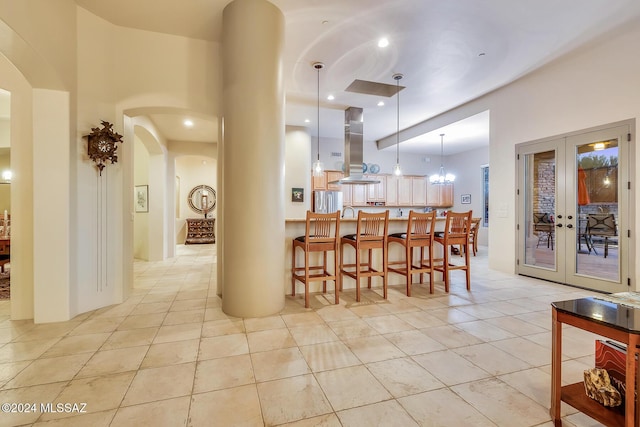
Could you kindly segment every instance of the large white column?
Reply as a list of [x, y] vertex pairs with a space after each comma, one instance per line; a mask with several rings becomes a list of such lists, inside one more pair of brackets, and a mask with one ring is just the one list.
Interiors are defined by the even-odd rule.
[[284, 197], [284, 93], [282, 71], [282, 53], [284, 45], [284, 17], [279, 9], [266, 0], [234, 0], [223, 11], [223, 68], [224, 128], [221, 182], [218, 184], [224, 193], [221, 225], [223, 229], [218, 247], [221, 252], [219, 259], [223, 264], [218, 277], [222, 286], [223, 312], [238, 317], [259, 317], [278, 313], [284, 306], [283, 284], [285, 279], [283, 270], [285, 250]]
[[68, 151], [70, 137], [69, 124], [70, 98], [67, 92], [39, 89], [33, 89], [33, 193], [34, 236], [33, 249], [34, 309], [34, 323], [43, 323], [70, 320], [72, 310], [70, 301], [72, 293], [71, 270], [70, 249], [72, 245], [70, 238], [70, 188], [69, 184], [70, 158]]

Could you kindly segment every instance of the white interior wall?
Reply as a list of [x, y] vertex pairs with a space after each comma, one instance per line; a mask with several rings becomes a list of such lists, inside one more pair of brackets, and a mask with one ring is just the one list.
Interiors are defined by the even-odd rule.
[[[516, 144], [629, 119], [638, 119], [640, 115], [640, 105], [637, 101], [640, 95], [640, 57], [628, 53], [635, 51], [640, 43], [640, 26], [620, 27], [618, 36], [611, 40], [593, 44], [553, 63], [505, 87], [433, 119], [443, 125], [488, 109], [491, 115], [490, 132], [490, 212], [491, 230], [489, 234], [489, 264], [491, 268], [508, 272], [515, 272], [516, 213], [515, 198], [516, 171], [515, 150]], [[632, 186], [635, 181], [636, 169], [639, 163], [638, 152], [634, 150], [631, 174]], [[633, 244], [631, 257], [633, 265], [637, 264], [638, 242], [637, 238]], [[637, 213], [634, 209], [631, 214], [631, 224], [637, 228], [640, 224]]]
[[[445, 168], [448, 173], [453, 173], [456, 177], [454, 185], [454, 203], [452, 210], [458, 212], [473, 210], [473, 217], [482, 217], [483, 207], [483, 196], [481, 167], [489, 163], [489, 147], [485, 147], [469, 151], [446, 157], [444, 161]], [[488, 240], [488, 229], [485, 227], [480, 227], [478, 235], [478, 244], [486, 247]], [[461, 204], [461, 196], [464, 194], [471, 194], [471, 204]]]
[[[34, 151], [33, 166], [34, 186], [38, 191], [33, 200], [34, 222], [34, 235], [38, 236], [34, 243], [34, 259], [38, 261], [34, 267], [34, 321], [38, 323], [69, 320], [71, 313], [71, 295], [77, 292], [77, 284], [71, 283], [70, 240], [70, 196], [69, 176], [70, 170], [70, 159], [66, 149], [71, 139], [69, 132], [69, 94], [65, 92], [39, 89], [33, 89], [33, 114], [34, 120], [33, 133]], [[56, 165], [56, 173], [51, 173], [51, 165]], [[51, 246], [51, 242], [55, 242], [55, 249]]]
[[[306, 211], [311, 209], [311, 199], [312, 195], [311, 184], [311, 141], [307, 128], [287, 126], [285, 134], [285, 218], [304, 218], [306, 215]], [[304, 192], [303, 198], [303, 202], [292, 202], [291, 193], [293, 188], [302, 188]]]
[[[134, 212], [134, 246], [133, 251], [135, 259], [145, 260], [149, 260], [149, 212]], [[149, 153], [139, 137], [136, 136], [134, 142], [134, 186], [149, 186]]]
[[[217, 186], [217, 161], [209, 157], [188, 155], [189, 156], [181, 156], [176, 158], [176, 174], [179, 178], [180, 183], [179, 194], [179, 212], [180, 216], [176, 218], [177, 223], [176, 230], [176, 240], [178, 244], [183, 244], [186, 237], [186, 218], [203, 218], [203, 215], [197, 213], [190, 208], [188, 204], [188, 196], [191, 190], [196, 186], [207, 185], [211, 186], [217, 193], [219, 190]], [[217, 218], [217, 208], [208, 214], [209, 218]]]
[[170, 189], [166, 186], [167, 164], [165, 154], [154, 154], [149, 157], [149, 209], [148, 236], [147, 240], [149, 249], [148, 254], [150, 261], [163, 261], [166, 257], [166, 249], [167, 245], [166, 238], [168, 234], [167, 225], [169, 222], [168, 217], [173, 214], [166, 207], [166, 202]]
[[[77, 39], [73, 42], [77, 47], [77, 55], [74, 59], [77, 65], [77, 124], [71, 165], [75, 175], [72, 182], [74, 196], [78, 202], [74, 204], [74, 238], [77, 251], [74, 255], [75, 282], [82, 284], [73, 296], [75, 307], [72, 315], [121, 302], [124, 294], [123, 288], [132, 288], [132, 279], [121, 259], [129, 252], [122, 244], [123, 227], [132, 224], [133, 218], [127, 217], [125, 223], [123, 182], [127, 165], [131, 160], [133, 141], [126, 133], [121, 118], [117, 116], [114, 107], [116, 94], [114, 88], [121, 73], [118, 64], [114, 60], [116, 54], [113, 41], [117, 27], [81, 8], [77, 8], [77, 22], [73, 22], [77, 30]], [[117, 147], [118, 162], [114, 164], [108, 163], [100, 176], [95, 163], [89, 159], [87, 152], [87, 136], [95, 127], [102, 128], [101, 121], [112, 123], [115, 132], [123, 135], [123, 142]]]
[[10, 117], [2, 117], [2, 112], [0, 112], [0, 148], [6, 148], [10, 147]]
[[[22, 8], [0, 7], [0, 33], [16, 43], [2, 53], [8, 56], [8, 73], [2, 72], [0, 86], [14, 91], [12, 73], [23, 79], [26, 74], [34, 86], [41, 88], [70, 88], [66, 125], [72, 145], [66, 153], [70, 168], [66, 183], [56, 203], [66, 200], [70, 213], [67, 217], [74, 226], [67, 229], [70, 241], [59, 254], [68, 257], [64, 265], [73, 266], [66, 280], [73, 292], [58, 292], [68, 298], [67, 318], [75, 314], [121, 301], [132, 282], [132, 254], [125, 240], [133, 238], [132, 201], [130, 195], [132, 186], [133, 126], [121, 113], [130, 107], [151, 106], [175, 106], [215, 117], [220, 101], [220, 96], [212, 96], [219, 89], [220, 71], [216, 44], [201, 41], [137, 31], [132, 34], [99, 18], [76, 6], [73, 1], [47, 6], [36, 0], [25, 0]], [[31, 94], [28, 81], [26, 91], [16, 93], [21, 99], [16, 104], [11, 136], [25, 145], [25, 149], [12, 155], [17, 171], [29, 172], [17, 175], [12, 187], [18, 190], [24, 208], [11, 204], [23, 227], [14, 222], [12, 253], [21, 258], [12, 263], [12, 280], [17, 284], [12, 291], [12, 318], [33, 318], [33, 270], [34, 256], [30, 243], [41, 238], [34, 239], [31, 188], [33, 166], [31, 140]], [[123, 145], [119, 150], [119, 163], [108, 166], [100, 180], [94, 164], [86, 158], [86, 136], [92, 127], [100, 126], [100, 119], [114, 123], [114, 129], [125, 136]], [[42, 174], [56, 175], [60, 164], [42, 163]], [[109, 230], [98, 231], [103, 212], [108, 219]], [[48, 239], [48, 244], [59, 249], [63, 241]], [[43, 25], [41, 19], [55, 20], [56, 26]], [[97, 204], [98, 193], [104, 195], [101, 199], [103, 210]], [[129, 72], [123, 73], [119, 70], [125, 62]], [[35, 16], [29, 11], [38, 9], [41, 13]], [[27, 281], [23, 290], [17, 283]], [[35, 57], [39, 61], [24, 61]], [[18, 240], [19, 235], [24, 237], [21, 244]]]
[[12, 226], [12, 239], [11, 252], [12, 256], [11, 271], [12, 288], [11, 293], [11, 319], [30, 319], [34, 317], [33, 296], [33, 270], [34, 266], [33, 247], [33, 173], [33, 148], [32, 141], [33, 123], [32, 88], [27, 80], [4, 56], [0, 55], [0, 86], [11, 93], [10, 118], [12, 116], [10, 134], [11, 158], [14, 175], [11, 186]]

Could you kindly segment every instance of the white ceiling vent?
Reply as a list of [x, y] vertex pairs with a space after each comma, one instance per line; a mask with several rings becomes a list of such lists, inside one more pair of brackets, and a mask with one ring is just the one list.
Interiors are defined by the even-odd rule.
[[393, 85], [389, 84], [367, 81], [355, 79], [345, 90], [345, 91], [371, 95], [378, 96], [390, 97], [394, 95], [401, 90], [405, 88], [404, 86]]

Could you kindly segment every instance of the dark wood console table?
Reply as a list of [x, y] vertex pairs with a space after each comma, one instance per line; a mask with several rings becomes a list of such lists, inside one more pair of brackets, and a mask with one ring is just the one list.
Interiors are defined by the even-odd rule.
[[187, 227], [187, 232], [185, 244], [202, 244], [215, 243], [215, 218], [194, 218], [190, 219], [186, 219]]
[[[621, 426], [630, 427], [636, 425], [635, 397], [636, 377], [636, 356], [640, 339], [640, 310], [624, 305], [591, 298], [552, 302], [552, 376], [550, 413], [555, 426], [562, 426], [560, 410], [561, 400], [607, 426]], [[565, 386], [561, 385], [562, 328], [563, 323], [627, 344], [626, 367], [626, 401], [619, 408], [609, 408], [591, 399], [587, 396], [582, 382]]]

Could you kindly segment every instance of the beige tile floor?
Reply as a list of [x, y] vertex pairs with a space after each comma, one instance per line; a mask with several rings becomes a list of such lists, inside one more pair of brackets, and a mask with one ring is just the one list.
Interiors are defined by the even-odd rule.
[[[303, 296], [287, 297], [284, 311], [268, 318], [239, 319], [225, 315], [215, 291], [215, 247], [211, 245], [180, 246], [177, 257], [164, 262], [135, 262], [135, 289], [125, 303], [83, 314], [68, 322], [36, 325], [29, 321], [9, 321], [10, 302], [0, 302], [0, 402], [36, 403], [38, 411], [18, 414], [0, 413], [0, 426], [30, 425], [75, 426], [374, 426], [549, 426], [551, 317], [549, 302], [591, 295], [588, 291], [488, 270], [485, 247], [472, 260], [472, 292], [465, 291], [463, 272], [453, 272], [451, 293], [445, 295], [441, 281], [432, 295], [419, 286], [413, 286], [414, 297], [406, 298], [402, 288], [391, 288], [387, 302], [380, 297], [379, 289], [363, 290], [363, 300], [356, 304], [353, 290], [344, 290], [339, 307], [331, 304], [333, 296], [313, 295], [311, 309], [304, 309]], [[583, 370], [592, 366], [595, 336], [568, 326], [564, 335], [563, 381], [578, 382]], [[45, 403], [86, 403], [86, 413], [41, 413], [38, 404]], [[595, 426], [597, 422], [563, 405], [565, 426]]]

